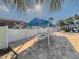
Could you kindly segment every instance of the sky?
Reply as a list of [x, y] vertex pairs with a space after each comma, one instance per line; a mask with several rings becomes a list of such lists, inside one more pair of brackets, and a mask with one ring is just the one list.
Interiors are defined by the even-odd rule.
[[[62, 4], [62, 8], [56, 12], [49, 12], [48, 4], [50, 4], [48, 2], [44, 2], [44, 3], [40, 10], [35, 10], [35, 8], [33, 9], [28, 9], [28, 12], [23, 13], [19, 12], [17, 12], [16, 8], [9, 8], [5, 5], [3, 4], [1, 0], [0, 0], [1, 4], [0, 2], [0, 18], [5, 18], [17, 20], [22, 21], [28, 22], [35, 18], [39, 18], [43, 19], [48, 20], [49, 17], [53, 17], [54, 19], [53, 23], [55, 23], [60, 20], [62, 20], [69, 17], [74, 16], [76, 14], [78, 14], [79, 16], [79, 3], [77, 3], [74, 1], [71, 3], [70, 4], [71, 0], [64, 0], [66, 1]], [[30, 10], [30, 11], [29, 12], [29, 10]]]

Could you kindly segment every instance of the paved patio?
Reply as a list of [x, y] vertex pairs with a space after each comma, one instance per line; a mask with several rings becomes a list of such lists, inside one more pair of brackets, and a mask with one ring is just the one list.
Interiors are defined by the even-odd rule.
[[[48, 47], [47, 42], [47, 38], [34, 44], [33, 46], [19, 54], [18, 58], [19, 56], [19, 59], [26, 59], [24, 58], [31, 59], [79, 59], [79, 52], [78, 54], [79, 49], [78, 51], [74, 48], [76, 47], [77, 49], [77, 47], [72, 45], [76, 44], [76, 40], [78, 40], [78, 34], [72, 33], [68, 33], [58, 32], [54, 32], [52, 36], [50, 36], [50, 41], [51, 45], [52, 46]], [[73, 39], [74, 43], [71, 42]], [[75, 34], [75, 39], [73, 38], [74, 36]]]
[[53, 35], [60, 36], [65, 36], [67, 39], [71, 44], [78, 53], [79, 53], [79, 33], [72, 33], [60, 32], [54, 32]]
[[[19, 41], [15, 44], [14, 45], [17, 45], [15, 48], [12, 49], [17, 52], [15, 53], [18, 53], [18, 59], [27, 59], [25, 58], [30, 59], [79, 59], [79, 34], [78, 33], [76, 34], [77, 33], [72, 33], [58, 32], [54, 32], [50, 37], [50, 42], [51, 44], [48, 48], [47, 42], [47, 38], [46, 38], [43, 40], [38, 41], [37, 40], [36, 38], [34, 41], [31, 41], [33, 40], [26, 42], [24, 41], [26, 40]], [[26, 43], [19, 45], [16, 44], [18, 44], [22, 42], [22, 41]], [[18, 51], [17, 51], [19, 47], [23, 46], [22, 45], [24, 46]], [[5, 58], [10, 54], [6, 54], [8, 55], [3, 59], [7, 59]], [[34, 43], [36, 40], [37, 42], [35, 43]], [[14, 46], [12, 45], [13, 48]]]

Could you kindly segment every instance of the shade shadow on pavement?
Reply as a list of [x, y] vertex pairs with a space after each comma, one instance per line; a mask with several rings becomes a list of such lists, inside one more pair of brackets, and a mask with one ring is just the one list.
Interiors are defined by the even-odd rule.
[[46, 48], [48, 48], [47, 45], [47, 38], [44, 40], [43, 40], [40, 42], [35, 43], [34, 45], [21, 53], [20, 53], [18, 57], [20, 58], [18, 59], [26, 59], [24, 58], [31, 59], [79, 59], [79, 55], [77, 51], [76, 51], [72, 45], [67, 39], [65, 36], [50, 36], [50, 41], [51, 45], [49, 49]]

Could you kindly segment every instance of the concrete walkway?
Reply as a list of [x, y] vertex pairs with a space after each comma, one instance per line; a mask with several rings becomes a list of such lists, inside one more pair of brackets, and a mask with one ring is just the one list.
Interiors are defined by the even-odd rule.
[[38, 38], [35, 36], [30, 38], [29, 37], [29, 41], [28, 39], [20, 40], [16, 42], [10, 43], [9, 46], [14, 50], [12, 51], [11, 51], [5, 55], [0, 57], [0, 59], [10, 59], [14, 56], [15, 56], [13, 52], [13, 51], [17, 54], [19, 54], [25, 50], [26, 50], [32, 46], [36, 41], [37, 43]]
[[[50, 44], [51, 44], [48, 48], [47, 42], [47, 38], [43, 40], [39, 41], [33, 45], [33, 46], [28, 49], [24, 51], [20, 54], [19, 53], [19, 57], [18, 55], [19, 59], [27, 59], [25, 58], [30, 59], [79, 59], [79, 54], [74, 48], [72, 44], [69, 40], [65, 35], [66, 34], [68, 35], [68, 33], [61, 33], [62, 34], [58, 33], [55, 32], [55, 34], [54, 32], [52, 36], [50, 36]], [[69, 35], [73, 35], [74, 34], [69, 34]]]
[[60, 36], [65, 36], [70, 43], [71, 43], [75, 50], [79, 53], [79, 33], [72, 33], [60, 32], [54, 32], [53, 35]]
[[22, 51], [26, 50], [30, 47], [37, 41], [38, 41], [38, 38], [37, 37], [33, 37], [28, 40], [30, 41], [27, 41], [24, 43], [16, 47], [12, 48], [17, 54], [21, 53]]
[[[27, 41], [23, 40], [22, 41], [18, 41], [17, 44], [15, 41], [16, 44], [11, 45], [13, 49], [18, 55], [18, 59], [79, 59], [79, 34], [78, 33], [76, 34], [77, 33], [72, 33], [58, 32], [54, 32], [50, 37], [50, 45], [51, 43], [50, 47], [48, 47], [47, 42], [47, 38], [43, 39], [45, 40], [38, 41], [37, 39], [39, 38], [35, 37], [30, 39], [32, 40]], [[12, 54], [8, 54], [4, 57], [6, 58], [0, 58], [3, 59], [10, 59], [9, 56], [10, 55]], [[24, 41], [25, 43], [24, 44], [20, 42]]]

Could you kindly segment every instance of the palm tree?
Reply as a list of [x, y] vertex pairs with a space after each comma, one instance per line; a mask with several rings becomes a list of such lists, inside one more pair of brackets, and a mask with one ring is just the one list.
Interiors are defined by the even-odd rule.
[[[25, 11], [28, 9], [26, 8], [29, 8], [32, 0], [4, 0], [2, 1], [5, 2], [5, 3], [10, 5], [12, 8], [14, 6], [18, 9], [16, 10]], [[55, 11], [61, 8], [61, 6], [64, 1], [65, 0], [50, 0], [50, 9], [51, 11]], [[44, 0], [34, 0], [32, 1], [36, 1], [36, 4], [40, 4], [38, 3], [43, 4]], [[46, 0], [47, 2], [49, 1], [47, 0]]]
[[79, 19], [79, 15], [75, 14], [74, 17], [74, 18], [78, 20]]

